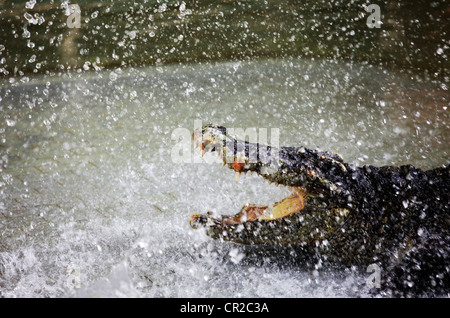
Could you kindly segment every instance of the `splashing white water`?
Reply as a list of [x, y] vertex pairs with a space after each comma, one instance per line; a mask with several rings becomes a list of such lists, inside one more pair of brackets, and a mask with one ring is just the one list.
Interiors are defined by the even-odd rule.
[[286, 196], [286, 189], [272, 187], [256, 176], [244, 176], [237, 185], [232, 172], [213, 164], [173, 164], [169, 157], [174, 143], [170, 135], [176, 127], [193, 128], [194, 120], [234, 127], [280, 128], [280, 145], [316, 147], [338, 152], [349, 162], [381, 165], [409, 163], [428, 168], [444, 163], [448, 156], [449, 119], [446, 110], [448, 100], [438, 84], [413, 80], [368, 66], [296, 60], [288, 61], [262, 61], [208, 65], [174, 66], [139, 69], [117, 69], [113, 71], [71, 75], [59, 78], [35, 77], [27, 83], [4, 84], [1, 91], [0, 160], [2, 175], [0, 182], [0, 292], [3, 297], [101, 296], [106, 297], [338, 297], [367, 296], [366, 276], [354, 268], [332, 269], [312, 264], [311, 269], [297, 267], [292, 260], [297, 256], [289, 249], [283, 251], [292, 257], [278, 259], [273, 253], [254, 254], [245, 247], [230, 243], [213, 241], [202, 232], [190, 229], [188, 219], [190, 214], [211, 210], [218, 214], [234, 214], [246, 203], [268, 204]]

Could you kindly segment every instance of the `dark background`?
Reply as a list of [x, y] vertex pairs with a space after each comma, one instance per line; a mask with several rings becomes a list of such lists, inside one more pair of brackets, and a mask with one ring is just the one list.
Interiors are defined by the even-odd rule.
[[[0, 74], [6, 78], [23, 76], [30, 73], [53, 74], [75, 70], [80, 71], [117, 67], [248, 59], [263, 57], [300, 57], [334, 59], [369, 63], [426, 77], [449, 81], [450, 7], [447, 1], [410, 0], [332, 1], [305, 0], [301, 1], [200, 0], [190, 1], [93, 1], [79, 0], [70, 2], [38, 0], [32, 9], [26, 7], [27, 0], [0, 1]], [[81, 28], [68, 29], [64, 6], [68, 4], [79, 4], [81, 11]], [[381, 9], [381, 28], [370, 28], [365, 24], [369, 14], [364, 7], [370, 4], [378, 4]]]

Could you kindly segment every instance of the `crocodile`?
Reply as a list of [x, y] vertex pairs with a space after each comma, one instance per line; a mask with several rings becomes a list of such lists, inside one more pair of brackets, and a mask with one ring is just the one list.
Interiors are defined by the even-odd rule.
[[377, 264], [383, 273], [380, 286], [374, 292], [384, 291], [384, 295], [399, 296], [423, 296], [450, 295], [450, 264], [449, 259], [450, 235], [449, 231], [450, 181], [450, 164], [425, 171], [410, 165], [376, 167], [371, 165], [359, 166], [346, 163], [339, 154], [300, 147], [275, 147], [239, 140], [228, 134], [225, 126], [207, 125], [194, 133], [193, 137], [197, 146], [201, 147], [203, 153], [216, 151], [225, 165], [237, 174], [252, 172], [277, 185], [283, 185], [292, 190], [292, 194], [283, 200], [270, 205], [245, 205], [237, 214], [216, 216], [211, 212], [190, 215], [190, 223], [193, 228], [204, 228], [209, 236], [215, 239], [249, 245], [286, 246], [296, 246], [318, 255], [326, 261], [352, 266]]

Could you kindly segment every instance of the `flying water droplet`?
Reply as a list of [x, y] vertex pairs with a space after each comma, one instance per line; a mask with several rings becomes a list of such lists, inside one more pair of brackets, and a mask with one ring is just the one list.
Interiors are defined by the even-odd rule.
[[118, 75], [116, 73], [112, 72], [111, 72], [109, 76], [109, 79], [112, 81], [116, 81], [118, 77]]
[[230, 259], [234, 264], [238, 264], [244, 257], [244, 254], [240, 253], [238, 249], [231, 249], [230, 253], [229, 251]]
[[31, 1], [27, 1], [25, 5], [26, 8], [29, 9], [33, 9], [36, 3], [36, 0], [29, 0]]
[[7, 120], [6, 118], [6, 122], [7, 126], [12, 127], [14, 127], [15, 126], [17, 122], [14, 120], [8, 118]]
[[25, 38], [30, 38], [31, 34], [24, 26], [24, 32], [23, 30], [22, 37]]
[[31, 24], [34, 24], [32, 25], [38, 24], [39, 20], [31, 15], [30, 13], [26, 12], [24, 15], [25, 19]]

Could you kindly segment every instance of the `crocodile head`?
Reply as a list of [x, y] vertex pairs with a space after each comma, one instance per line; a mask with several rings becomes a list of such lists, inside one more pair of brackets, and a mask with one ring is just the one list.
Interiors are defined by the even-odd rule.
[[211, 237], [247, 244], [294, 245], [311, 245], [326, 244], [329, 237], [341, 229], [351, 213], [351, 189], [346, 188], [349, 166], [345, 164], [339, 155], [312, 150], [302, 147], [298, 148], [284, 147], [278, 148], [237, 140], [232, 136], [228, 135], [225, 127], [210, 125], [204, 127], [199, 131], [194, 132], [194, 139], [197, 145], [201, 147], [203, 152], [217, 152], [222, 159], [224, 164], [238, 174], [250, 172], [256, 173], [271, 183], [291, 188], [292, 194], [280, 202], [276, 202], [272, 206], [254, 205], [244, 206], [240, 212], [234, 215], [214, 216], [209, 212], [205, 214], [196, 214], [191, 216], [190, 224], [195, 228], [205, 227]]

